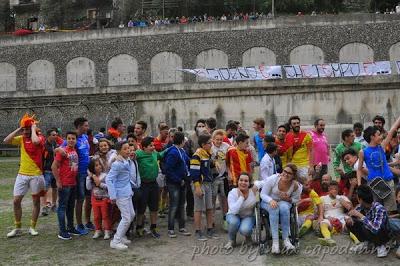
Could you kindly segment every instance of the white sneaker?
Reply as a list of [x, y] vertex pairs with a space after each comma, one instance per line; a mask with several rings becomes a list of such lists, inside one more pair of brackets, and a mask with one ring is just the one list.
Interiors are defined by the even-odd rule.
[[128, 239], [124, 237], [122, 238], [121, 239], [121, 243], [123, 243], [125, 245], [131, 244], [131, 240]]
[[279, 240], [277, 241], [273, 241], [272, 247], [271, 250], [272, 254], [280, 254]]
[[389, 251], [386, 247], [386, 245], [382, 245], [380, 246], [379, 246], [376, 248], [377, 252], [377, 256], [378, 258], [382, 258], [387, 256]]
[[121, 251], [123, 250], [127, 250], [128, 248], [128, 246], [122, 243], [121, 242], [117, 243], [113, 241], [110, 241], [110, 247], [114, 249], [121, 250]]
[[366, 241], [362, 242], [361, 242], [355, 245], [350, 248], [350, 251], [356, 253], [366, 251], [368, 248], [368, 242]]
[[22, 230], [20, 228], [16, 228], [14, 229], [10, 232], [7, 234], [7, 238], [11, 238], [13, 237], [20, 236], [22, 234]]
[[101, 237], [102, 233], [102, 231], [100, 230], [96, 230], [92, 238], [94, 239], [98, 239], [97, 238]]
[[286, 238], [284, 241], [284, 246], [286, 250], [294, 250], [295, 248], [290, 241], [289, 238]]
[[39, 234], [37, 230], [31, 227], [30, 227], [28, 231], [29, 234], [33, 236], [37, 236]]
[[107, 240], [111, 238], [111, 231], [110, 230], [105, 230], [104, 239], [105, 240]]

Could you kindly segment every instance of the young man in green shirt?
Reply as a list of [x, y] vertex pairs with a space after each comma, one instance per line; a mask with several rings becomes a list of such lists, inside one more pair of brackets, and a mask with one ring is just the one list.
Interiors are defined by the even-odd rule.
[[142, 150], [136, 150], [136, 158], [141, 178], [141, 185], [140, 189], [141, 195], [141, 199], [138, 208], [137, 228], [136, 231], [138, 236], [143, 236], [144, 218], [144, 214], [148, 205], [150, 212], [150, 220], [151, 224], [150, 229], [151, 233], [154, 238], [160, 238], [160, 234], [158, 232], [156, 227], [157, 219], [159, 196], [159, 188], [156, 180], [159, 172], [159, 166], [158, 162], [164, 155], [167, 150], [159, 153], [155, 151], [154, 138], [150, 137], [145, 137], [141, 142]]
[[[353, 169], [352, 166], [348, 165], [342, 158], [344, 151], [350, 148], [354, 150], [358, 153], [362, 148], [362, 144], [354, 141], [355, 139], [355, 135], [352, 129], [347, 129], [342, 132], [342, 133], [341, 137], [343, 142], [341, 143], [336, 147], [334, 156], [333, 165], [335, 172], [336, 179], [337, 178], [339, 178], [345, 174], [350, 172], [354, 170]], [[341, 163], [343, 164], [343, 169], [339, 168]]]

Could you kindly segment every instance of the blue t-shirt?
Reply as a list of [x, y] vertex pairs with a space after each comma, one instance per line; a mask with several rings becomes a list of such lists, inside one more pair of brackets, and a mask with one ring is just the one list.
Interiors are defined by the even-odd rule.
[[368, 147], [364, 149], [363, 148], [364, 156], [364, 160], [366, 165], [368, 169], [368, 182], [371, 182], [374, 178], [378, 177], [382, 177], [385, 181], [389, 181], [393, 179], [393, 175], [390, 169], [386, 159], [385, 153], [382, 147], [379, 145], [380, 146], [372, 147]]
[[[257, 131], [254, 135], [254, 142], [257, 150], [258, 156], [258, 160], [260, 163], [265, 154], [264, 146], [263, 145], [263, 141], [264, 139], [260, 137], [258, 132]], [[272, 135], [272, 133], [271, 131], [267, 131], [266, 133], [265, 131], [265, 135]]]
[[[88, 136], [85, 134], [83, 134], [78, 136], [77, 141], [75, 148], [78, 155], [78, 173], [81, 175], [87, 175], [87, 171], [90, 160], [90, 147], [88, 139]], [[62, 146], [64, 147], [68, 144], [65, 140]]]

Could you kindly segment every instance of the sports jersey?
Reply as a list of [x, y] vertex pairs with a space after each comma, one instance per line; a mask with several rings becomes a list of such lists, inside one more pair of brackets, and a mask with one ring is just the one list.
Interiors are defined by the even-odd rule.
[[43, 156], [45, 140], [43, 136], [39, 135], [40, 143], [36, 145], [32, 142], [31, 138], [27, 138], [21, 135], [22, 136], [17, 136], [12, 139], [11, 144], [16, 146], [20, 146], [20, 150], [21, 158], [20, 163], [19, 174], [29, 176], [38, 176], [43, 174]]
[[302, 199], [310, 198], [311, 200], [311, 204], [310, 204], [303, 210], [299, 211], [299, 215], [310, 215], [314, 214], [315, 209], [317, 205], [321, 204], [321, 200], [317, 193], [312, 189], [311, 190], [308, 194], [302, 193], [301, 198]]
[[228, 169], [232, 182], [234, 186], [237, 186], [237, 182], [239, 177], [242, 172], [246, 172], [250, 174], [251, 174], [251, 165], [250, 165], [253, 160], [251, 153], [248, 151], [242, 151], [238, 149], [236, 148], [238, 147], [230, 147], [227, 152], [226, 161]]
[[309, 158], [310, 156], [309, 151], [310, 151], [308, 147], [312, 144], [312, 139], [309, 133], [305, 132], [306, 131], [302, 131], [298, 133], [289, 132], [286, 137], [286, 141], [292, 145], [292, 150], [293, 153], [291, 162], [293, 163], [298, 167], [305, 167], [309, 166]]

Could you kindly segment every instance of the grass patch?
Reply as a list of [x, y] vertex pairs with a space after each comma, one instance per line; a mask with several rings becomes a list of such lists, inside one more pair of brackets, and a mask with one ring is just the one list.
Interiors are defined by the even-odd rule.
[[[0, 187], [0, 200], [11, 200], [13, 197], [13, 189], [14, 185], [13, 182], [9, 184], [1, 184]], [[12, 181], [11, 179], [10, 181]]]
[[2, 179], [15, 178], [18, 172], [19, 168], [19, 162], [17, 161], [4, 161], [0, 160], [0, 170], [1, 168], [0, 175], [0, 179]]
[[13, 191], [14, 181], [18, 172], [19, 166], [19, 162], [17, 161], [0, 161], [0, 200], [11, 200], [13, 196]]

